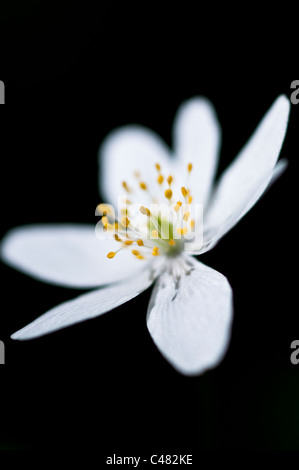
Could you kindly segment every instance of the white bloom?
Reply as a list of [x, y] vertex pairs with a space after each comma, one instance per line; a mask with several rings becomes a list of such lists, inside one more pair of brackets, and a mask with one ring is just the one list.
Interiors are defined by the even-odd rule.
[[[7, 234], [1, 245], [2, 259], [10, 265], [42, 280], [61, 285], [79, 288], [99, 288], [55, 307], [33, 322], [12, 335], [14, 339], [31, 339], [104, 313], [128, 301], [155, 283], [147, 313], [147, 325], [152, 338], [161, 352], [178, 371], [189, 375], [198, 374], [218, 364], [225, 352], [229, 341], [232, 318], [232, 291], [226, 277], [189, 255], [199, 255], [212, 248], [251, 208], [269, 185], [281, 172], [285, 166], [284, 160], [276, 164], [285, 135], [289, 113], [289, 102], [285, 96], [280, 96], [270, 108], [251, 138], [214, 187], [212, 186], [217, 166], [220, 141], [220, 129], [213, 107], [206, 99], [198, 98], [187, 101], [179, 109], [174, 125], [174, 155], [170, 156], [170, 150], [154, 133], [142, 127], [130, 126], [111, 132], [102, 145], [99, 153], [101, 176], [100, 189], [111, 204], [116, 205], [121, 192], [143, 206], [137, 214], [130, 214], [130, 203], [128, 209], [127, 220], [119, 221], [119, 230], [116, 239], [107, 238], [99, 240], [95, 235], [94, 227], [81, 225], [39, 225], [16, 228]], [[183, 237], [192, 231], [191, 217], [182, 206], [184, 202], [191, 202], [192, 197], [192, 203], [204, 205], [203, 243], [194, 241], [192, 251], [183, 251], [189, 245], [173, 237], [179, 227], [170, 224], [171, 234], [165, 239], [161, 234], [161, 221], [156, 214], [151, 214], [148, 205], [154, 199], [168, 203], [170, 211], [179, 213]], [[137, 229], [134, 217], [151, 220], [156, 227], [155, 239], [148, 239], [140, 224]], [[108, 217], [102, 220], [104, 228], [116, 227]], [[139, 195], [131, 191], [132, 187], [139, 188]], [[167, 182], [167, 175], [173, 176]], [[121, 246], [121, 252], [115, 255]]]

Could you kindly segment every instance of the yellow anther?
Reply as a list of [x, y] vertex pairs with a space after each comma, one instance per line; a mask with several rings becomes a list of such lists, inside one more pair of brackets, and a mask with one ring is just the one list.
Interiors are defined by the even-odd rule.
[[129, 220], [126, 216], [123, 216], [121, 219], [121, 225], [124, 227], [128, 227], [129, 223], [130, 223]]
[[125, 242], [124, 240], [124, 245], [128, 246], [133, 244], [133, 240], [126, 240]]
[[139, 209], [142, 214], [148, 216], [149, 218], [151, 214], [149, 209], [144, 206], [140, 206], [140, 208]]
[[107, 258], [111, 259], [115, 257], [116, 253], [114, 252], [110, 252], [107, 254]]
[[185, 227], [183, 228], [177, 228], [177, 233], [180, 235], [185, 235], [188, 231], [189, 230]]
[[178, 212], [182, 205], [182, 202], [180, 201], [178, 201], [174, 207], [174, 209], [177, 213]]
[[127, 191], [129, 194], [130, 190], [130, 189], [125, 181], [124, 182], [123, 180], [122, 185], [126, 192]]
[[173, 180], [173, 178], [170, 174], [167, 179], [167, 181], [169, 185], [170, 186]]
[[158, 185], [159, 183], [161, 186], [162, 182], [163, 184], [164, 178], [162, 174], [159, 174], [159, 176], [157, 178]]
[[105, 216], [103, 216], [101, 220], [101, 224], [102, 222], [103, 226], [106, 226], [108, 223], [109, 222], [107, 217]]
[[145, 259], [144, 256], [140, 255], [138, 255], [137, 258], [138, 259], [142, 260]]
[[112, 209], [109, 205], [101, 203], [101, 204], [98, 205], [96, 209], [97, 214], [105, 216], [107, 215], [111, 215], [113, 213]]
[[114, 225], [114, 229], [118, 229], [119, 227], [119, 226], [118, 222], [115, 222]]
[[142, 239], [138, 239], [137, 241], [136, 239], [136, 243], [139, 245], [137, 246], [144, 246], [143, 240]]
[[103, 221], [105, 222], [102, 221], [103, 227], [103, 229], [105, 232], [108, 228], [108, 222]]
[[187, 169], [189, 173], [191, 172], [193, 167], [192, 163], [190, 163], [187, 165]]
[[175, 240], [171, 239], [172, 240], [168, 240], [170, 241], [168, 242], [170, 246], [175, 246]]
[[123, 215], [127, 215], [128, 214], [128, 210], [126, 208], [122, 208], [121, 211], [121, 212]]
[[140, 182], [139, 185], [142, 190], [147, 190], [147, 186], [144, 182]]
[[193, 218], [191, 221], [191, 228], [193, 229], [195, 225], [195, 221]]
[[152, 235], [154, 238], [158, 238], [159, 236], [158, 231], [154, 229], [153, 231], [152, 229]]
[[137, 250], [133, 249], [132, 252], [132, 254], [136, 256], [140, 256], [140, 252]]
[[172, 190], [170, 189], [166, 189], [164, 195], [165, 193], [165, 197], [170, 200], [172, 197]]
[[181, 192], [184, 198], [185, 197], [186, 197], [188, 193], [187, 192], [186, 188], [185, 187], [181, 187]]
[[159, 163], [156, 163], [155, 166], [158, 172], [162, 171], [161, 170], [161, 167]]
[[114, 234], [114, 237], [116, 241], [120, 242], [121, 240], [121, 238], [117, 235], [119, 234]]
[[188, 220], [190, 216], [190, 212], [185, 212], [183, 216], [184, 221], [188, 221]]
[[191, 204], [193, 199], [191, 195], [189, 195], [187, 199], [187, 203], [190, 204]]
[[155, 246], [152, 251], [152, 256], [157, 256], [161, 253], [159, 253], [159, 248]]

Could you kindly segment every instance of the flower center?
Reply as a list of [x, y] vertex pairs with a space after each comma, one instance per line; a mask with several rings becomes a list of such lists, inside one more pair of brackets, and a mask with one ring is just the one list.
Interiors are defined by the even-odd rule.
[[[130, 249], [133, 256], [140, 260], [145, 259], [147, 255], [154, 256], [164, 255], [174, 257], [184, 250], [185, 244], [192, 239], [194, 233], [195, 221], [194, 205], [192, 201], [191, 191], [188, 187], [188, 178], [193, 168], [192, 162], [187, 165], [186, 182], [184, 186], [178, 186], [173, 175], [165, 176], [162, 172], [161, 165], [156, 162], [155, 167], [157, 172], [155, 188], [150, 187], [141, 177], [139, 172], [133, 173], [136, 181], [132, 188], [125, 180], [121, 183], [126, 194], [125, 198], [120, 198], [118, 216], [116, 216], [113, 206], [101, 203], [97, 208], [97, 214], [102, 216], [101, 221], [104, 230], [114, 237], [120, 246], [118, 250], [107, 254], [108, 258], [113, 259], [117, 253], [125, 249]], [[141, 199], [146, 199], [150, 204], [140, 204]]]

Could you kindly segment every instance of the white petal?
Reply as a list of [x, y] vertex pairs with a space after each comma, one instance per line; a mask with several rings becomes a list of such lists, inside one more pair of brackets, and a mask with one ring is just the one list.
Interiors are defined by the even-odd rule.
[[[188, 162], [193, 163], [193, 169], [188, 180], [188, 185], [191, 189], [194, 200], [196, 202], [205, 204], [208, 198], [217, 167], [221, 137], [221, 131], [215, 110], [212, 105], [206, 98], [200, 98], [191, 99], [186, 102], [180, 107], [175, 120], [174, 127], [174, 146], [175, 154], [179, 161], [180, 168], [178, 173], [183, 177], [187, 174], [186, 169]], [[181, 186], [185, 185], [183, 180]]]
[[[100, 188], [100, 192], [108, 199], [104, 202], [109, 202], [117, 208], [118, 201], [118, 197], [126, 195], [122, 186], [122, 182], [125, 181], [130, 185], [135, 184], [138, 188], [138, 184], [134, 178], [134, 173], [138, 170], [142, 179], [153, 188], [159, 188], [156, 182], [157, 174], [155, 167], [155, 163], [160, 163], [163, 171], [168, 171], [168, 159], [170, 152], [165, 143], [153, 132], [148, 129], [137, 126], [127, 126], [111, 132], [104, 141], [99, 150]], [[138, 200], [135, 202], [142, 202]]]
[[124, 249], [111, 260], [106, 257], [107, 253], [117, 249], [121, 246], [114, 240], [108, 239], [98, 239], [95, 234], [95, 227], [91, 225], [80, 225], [67, 224], [63, 225], [31, 225], [15, 228], [7, 234], [1, 244], [1, 258], [9, 265], [43, 281], [70, 287], [81, 288], [99, 287], [101, 285], [119, 281], [140, 271], [145, 265], [146, 261], [137, 259], [131, 254], [131, 250]]
[[221, 224], [219, 226], [210, 228], [204, 225], [203, 239], [203, 243], [197, 246], [194, 242], [189, 254], [193, 254], [198, 255], [211, 250], [228, 231], [237, 224], [248, 211], [276, 180], [283, 173], [287, 166], [287, 162], [285, 160], [281, 160], [270, 173], [264, 176], [262, 180], [257, 181], [256, 186], [252, 188], [252, 193], [247, 195], [247, 200], [245, 204], [243, 200], [240, 201], [239, 206], [236, 205], [233, 213]]
[[283, 94], [274, 103], [261, 122], [251, 138], [235, 160], [227, 169], [221, 177], [212, 197], [206, 216], [204, 230], [209, 231], [222, 232], [222, 226], [226, 225], [228, 220], [232, 220], [234, 224], [228, 224], [228, 230], [252, 207], [264, 191], [273, 176], [278, 170], [274, 170], [282, 145], [285, 135], [287, 127], [290, 106], [289, 101]]
[[154, 341], [160, 351], [176, 369], [184, 374], [191, 375], [199, 374], [210, 368], [215, 367], [222, 359], [228, 346], [232, 317], [232, 290], [227, 280], [223, 275], [188, 256], [190, 271], [186, 274], [182, 274], [179, 281], [168, 273], [162, 274], [155, 285], [148, 311], [147, 324]]
[[275, 167], [269, 184], [267, 188], [267, 190], [271, 187], [273, 183], [277, 181], [282, 174], [284, 173], [288, 166], [288, 162], [286, 159], [282, 159], [278, 161]]
[[12, 339], [17, 339], [22, 340], [35, 338], [88, 319], [96, 317], [117, 307], [128, 301], [149, 287], [152, 283], [156, 274], [150, 267], [146, 267], [139, 275], [113, 285], [99, 289], [80, 296], [73, 300], [65, 302], [53, 308], [28, 325], [12, 335]]

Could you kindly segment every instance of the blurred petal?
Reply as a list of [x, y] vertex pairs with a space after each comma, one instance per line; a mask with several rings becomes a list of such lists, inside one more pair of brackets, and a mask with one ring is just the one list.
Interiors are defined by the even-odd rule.
[[180, 107], [175, 120], [174, 127], [174, 149], [180, 169], [178, 174], [183, 176], [187, 174], [186, 169], [189, 162], [193, 163], [193, 169], [188, 179], [188, 187], [191, 188], [195, 203], [196, 202], [205, 204], [209, 196], [217, 167], [221, 137], [221, 131], [215, 110], [212, 105], [206, 98], [200, 98], [191, 99], [186, 102]]
[[126, 280], [110, 286], [101, 288], [89, 293], [80, 296], [73, 300], [65, 302], [53, 308], [28, 325], [12, 335], [12, 339], [25, 340], [41, 336], [82, 321], [96, 317], [117, 307], [128, 301], [149, 287], [152, 283], [155, 275], [149, 266], [148, 266], [140, 272], [138, 276]]
[[107, 200], [104, 202], [109, 202], [117, 208], [118, 198], [120, 196], [127, 195], [122, 186], [122, 182], [126, 181], [129, 186], [133, 184], [138, 187], [134, 178], [134, 172], [139, 171], [142, 180], [153, 187], [159, 189], [156, 180], [157, 176], [156, 163], [160, 163], [163, 171], [167, 171], [169, 162], [168, 159], [170, 152], [165, 143], [153, 132], [148, 129], [137, 126], [126, 126], [110, 133], [104, 141], [99, 150], [100, 186], [100, 191]]
[[95, 234], [95, 227], [91, 225], [75, 225], [71, 224], [53, 225], [30, 225], [16, 228], [7, 233], [1, 244], [1, 258], [9, 265], [25, 273], [44, 281], [69, 287], [82, 288], [98, 287], [101, 285], [119, 281], [140, 271], [146, 264], [146, 260], [138, 260], [131, 254], [131, 250], [123, 250], [113, 259], [107, 259], [106, 253], [117, 250], [120, 246], [115, 240], [107, 239], [98, 239]]
[[[247, 213], [264, 191], [278, 170], [274, 170], [282, 145], [286, 132], [289, 114], [290, 104], [288, 99], [282, 94], [274, 103], [261, 122], [251, 138], [235, 160], [227, 169], [222, 176], [212, 196], [211, 202], [206, 215], [204, 229], [207, 231], [222, 232], [222, 226], [227, 225], [226, 233], [246, 212]], [[227, 224], [228, 219], [234, 222]]]
[[284, 173], [288, 166], [288, 162], [286, 159], [283, 159], [279, 160], [274, 168], [270, 182], [267, 188], [267, 191], [272, 185], [272, 184], [276, 182], [279, 178]]
[[210, 368], [214, 367], [222, 360], [228, 345], [233, 311], [232, 298], [232, 290], [227, 280], [223, 275], [192, 258], [187, 257], [191, 269], [186, 273], [182, 273], [180, 279], [176, 279], [168, 273], [162, 274], [155, 285], [148, 310], [147, 322], [148, 328], [157, 347], [170, 363], [180, 372], [187, 375], [199, 374]]

